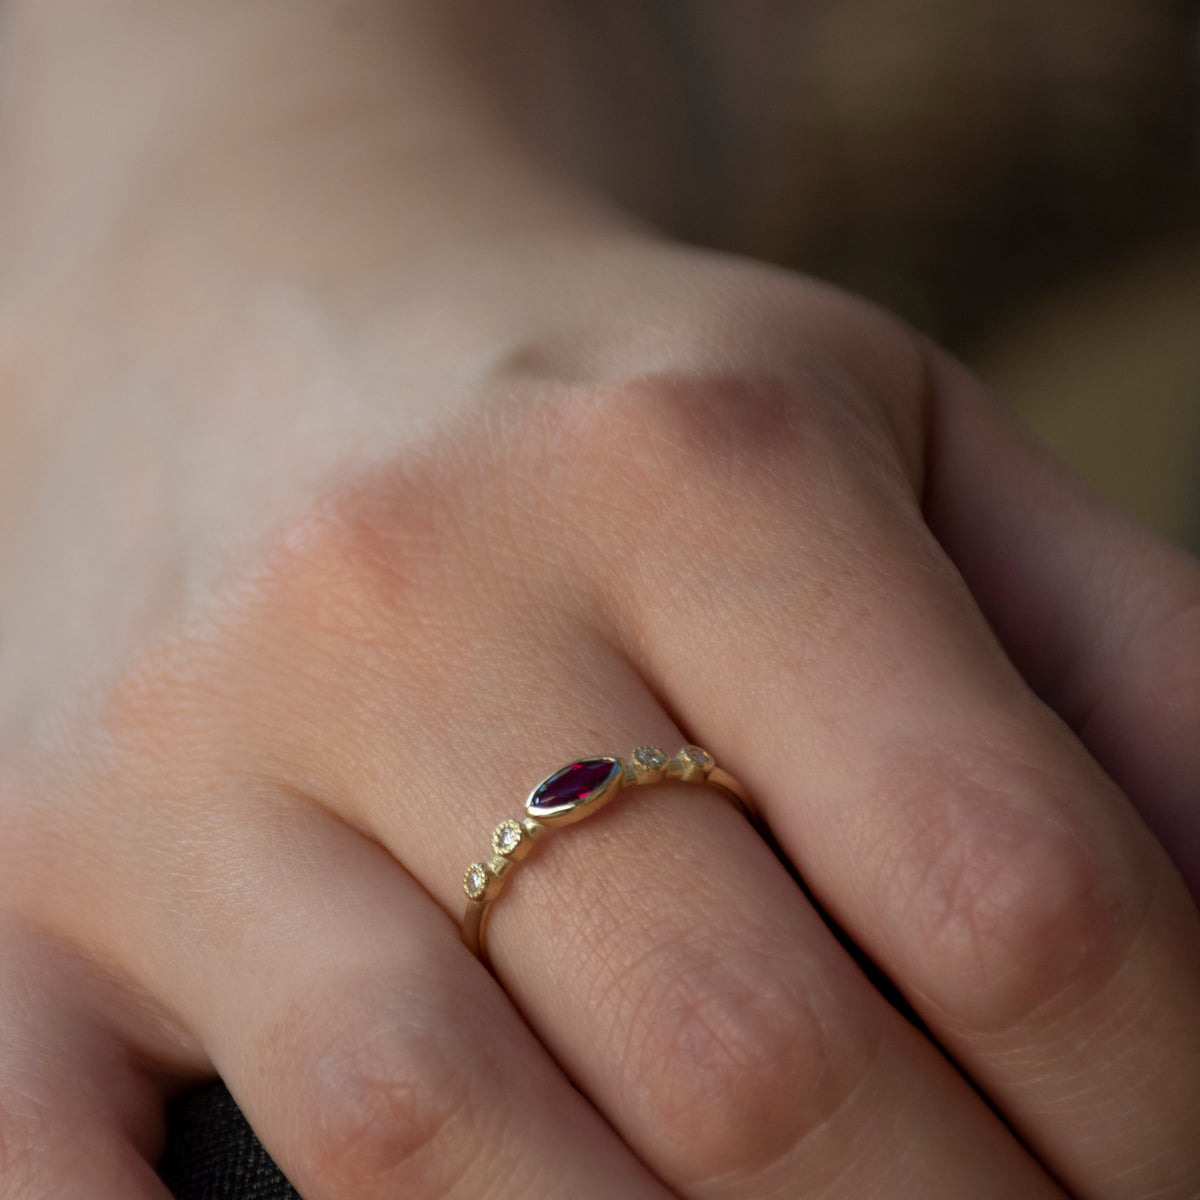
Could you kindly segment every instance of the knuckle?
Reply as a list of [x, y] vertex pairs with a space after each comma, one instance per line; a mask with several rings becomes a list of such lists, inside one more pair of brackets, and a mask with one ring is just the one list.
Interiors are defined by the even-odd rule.
[[832, 1005], [823, 1007], [782, 954], [726, 945], [678, 950], [664, 967], [660, 959], [638, 980], [627, 981], [634, 1014], [624, 1055], [634, 1107], [659, 1134], [673, 1181], [691, 1186], [722, 1177], [748, 1179], [762, 1172], [800, 1143], [835, 1120], [869, 1070], [874, 1050]]
[[[715, 591], [756, 598], [764, 588], [795, 589], [797, 564], [824, 555], [836, 566], [847, 518], [863, 505], [911, 511], [912, 489], [886, 408], [862, 381], [854, 379], [838, 364], [809, 362], [803, 368], [742, 370], [727, 373], [661, 374], [583, 387], [545, 407], [547, 432], [532, 468], [554, 510], [536, 505], [542, 536], [559, 536], [571, 562], [573, 544], [609, 550], [605, 564], [618, 563], [619, 591], [651, 596], [659, 591], [663, 573], [690, 572], [695, 561], [704, 561]], [[646, 545], [686, 548], [682, 555], [646, 555]]]
[[771, 373], [686, 376], [676, 373], [629, 379], [576, 389], [546, 408], [546, 431], [535, 467], [555, 508], [550, 518], [569, 534], [586, 533], [586, 544], [599, 544], [632, 566], [645, 560], [646, 543], [692, 547], [720, 562], [718, 549], [731, 544], [767, 548], [787, 538], [785, 484], [813, 451], [805, 431], [814, 421], [790, 382]]
[[1116, 873], [1105, 869], [1099, 849], [1061, 808], [1035, 807], [1029, 798], [1040, 796], [1043, 803], [1064, 783], [1049, 773], [1020, 772], [1009, 765], [980, 760], [971, 766], [942, 767], [940, 778], [924, 778], [910, 811], [920, 808], [922, 817], [892, 864], [892, 878], [901, 917], [915, 933], [912, 979], [948, 1022], [984, 1032], [1019, 1025], [1056, 999], [1101, 978], [1117, 963], [1122, 947], [1121, 895]]
[[629, 465], [649, 473], [681, 468], [691, 475], [699, 458], [707, 465], [722, 464], [727, 471], [758, 460], [756, 452], [776, 449], [781, 436], [795, 430], [801, 415], [793, 389], [783, 377], [770, 373], [733, 372], [724, 374], [656, 374], [607, 383], [577, 392], [559, 411], [570, 438], [605, 454], [619, 453]]
[[314, 1072], [314, 1115], [311, 1163], [313, 1176], [351, 1192], [384, 1182], [394, 1186], [402, 1180], [408, 1189], [429, 1180], [421, 1165], [422, 1154], [428, 1159], [434, 1147], [446, 1141], [446, 1132], [465, 1104], [461, 1082], [448, 1077], [443, 1064], [430, 1063], [431, 1055], [423, 1047], [421, 1064], [408, 1055], [396, 1057], [368, 1043], [363, 1046], [339, 1047], [325, 1055]]
[[298, 1140], [301, 1176], [336, 1194], [401, 1194], [425, 1199], [446, 1195], [471, 1164], [471, 1129], [478, 1104], [478, 1088], [490, 1069], [486, 1047], [465, 1045], [465, 1031], [455, 1028], [428, 998], [401, 1011], [392, 1003], [367, 1015], [361, 1002], [342, 998], [314, 1020], [317, 1031], [297, 1092], [296, 1127], [304, 1132]]
[[[587, 507], [635, 515], [640, 526], [654, 521], [669, 537], [673, 527], [690, 529], [705, 523], [696, 519], [696, 504], [706, 516], [727, 520], [784, 472], [771, 469], [803, 442], [802, 432], [814, 423], [811, 407], [801, 402], [796, 386], [783, 376], [765, 371], [758, 373], [697, 374], [663, 373], [579, 388], [558, 399], [546, 416], [551, 428], [544, 446], [555, 495], [581, 493]], [[580, 472], [580, 463], [597, 465], [601, 470]]]
[[433, 609], [432, 597], [456, 582], [452, 577], [453, 555], [440, 550], [455, 540], [451, 531], [456, 498], [423, 473], [395, 468], [378, 472], [375, 476], [328, 495], [293, 518], [271, 548], [252, 598], [261, 605], [266, 619], [304, 630], [338, 654], [355, 658], [371, 651], [382, 637], [393, 638], [407, 628], [422, 637], [430, 632], [424, 619]]

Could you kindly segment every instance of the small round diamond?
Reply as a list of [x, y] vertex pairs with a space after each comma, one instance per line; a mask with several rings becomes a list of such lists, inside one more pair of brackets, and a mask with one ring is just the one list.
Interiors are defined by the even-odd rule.
[[649, 745], [644, 745], [636, 748], [632, 754], [632, 760], [637, 767], [647, 771], [654, 771], [662, 769], [667, 763], [667, 755], [657, 747]]
[[696, 746], [686, 746], [683, 752], [684, 756], [697, 767], [702, 769], [706, 769], [712, 766], [714, 761], [711, 755], [704, 750]]
[[521, 826], [516, 820], [505, 820], [493, 832], [491, 843], [495, 853], [502, 856], [506, 856], [512, 853], [521, 843], [525, 835]]
[[477, 900], [482, 897], [487, 888], [489, 880], [489, 873], [487, 867], [481, 863], [472, 863], [467, 870], [464, 879], [464, 889], [468, 897], [473, 900]]

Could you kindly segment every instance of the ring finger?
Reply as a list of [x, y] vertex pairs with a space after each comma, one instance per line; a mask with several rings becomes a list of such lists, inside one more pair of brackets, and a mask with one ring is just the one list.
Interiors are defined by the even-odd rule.
[[[568, 832], [548, 839], [498, 904], [491, 937], [496, 971], [538, 1034], [635, 1151], [671, 1186], [687, 1196], [746, 1198], [766, 1195], [1058, 1197], [1059, 1190], [938, 1052], [869, 985], [767, 847], [730, 805], [707, 789], [665, 785], [639, 791]], [[640, 741], [655, 740], [672, 750], [681, 736], [622, 655], [566, 618], [497, 618], [492, 605], [469, 630], [456, 629], [456, 645], [489, 647], [489, 653], [409, 651], [400, 630], [356, 642], [358, 663], [331, 690], [324, 671], [318, 737], [288, 748], [309, 788], [322, 793], [343, 818], [382, 842], [452, 914], [462, 912], [461, 873], [500, 819], [517, 815], [523, 792], [574, 752], [620, 753]], [[271, 635], [293, 641], [302, 633], [276, 610]], [[292, 711], [306, 699], [292, 687], [286, 691]], [[312, 595], [312, 588], [296, 584], [292, 596]], [[306, 627], [302, 601], [294, 615]]]

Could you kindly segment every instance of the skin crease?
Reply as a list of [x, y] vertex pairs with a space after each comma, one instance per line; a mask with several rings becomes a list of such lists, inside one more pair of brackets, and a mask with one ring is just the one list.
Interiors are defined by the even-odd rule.
[[[424, 1196], [1189, 1197], [1200, 1187], [1192, 1114], [1200, 1102], [1200, 935], [1195, 907], [1167, 852], [1192, 874], [1186, 813], [1198, 786], [1188, 718], [1197, 714], [1196, 565], [1109, 513], [1028, 448], [958, 369], [887, 314], [809, 279], [668, 241], [650, 225], [686, 211], [687, 165], [663, 159], [672, 130], [618, 122], [563, 60], [580, 51], [552, 6], [292, 3], [29, 2], [6, 8], [0, 362], [0, 1196], [155, 1196], [162, 1095], [219, 1072], [305, 1197]], [[900, 987], [949, 1057], [895, 1013], [857, 971], [764, 843], [711, 795], [663, 786], [650, 806], [616, 805], [546, 847], [495, 915], [497, 986], [457, 944], [460, 872], [520, 790], [581, 741], [621, 754], [647, 737], [674, 751], [687, 731], [751, 786], [786, 854], [826, 909]], [[636, 60], [628, 85], [654, 95], [668, 74], [636, 5], [612, 9], [595, 72]], [[1015, 624], [996, 562], [1018, 563], [1030, 586]], [[1006, 518], [1006, 498], [1037, 492], [1045, 525]], [[464, 789], [450, 770], [482, 762], [507, 782]], [[1139, 615], [1151, 601], [1173, 617], [1147, 630]], [[1049, 659], [1081, 627], [1095, 640]], [[1171, 723], [1141, 697], [1163, 693]]]

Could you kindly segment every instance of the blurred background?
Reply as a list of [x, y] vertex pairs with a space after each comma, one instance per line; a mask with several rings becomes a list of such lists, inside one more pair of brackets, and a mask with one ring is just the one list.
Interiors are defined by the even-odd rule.
[[834, 280], [885, 303], [955, 350], [1003, 394], [1076, 470], [1176, 540], [1200, 547], [1200, 0], [813, 0], [790, 5], [789, 94], [778, 103], [791, 153], [746, 173], [746, 225], [731, 237], [739, 247]]

